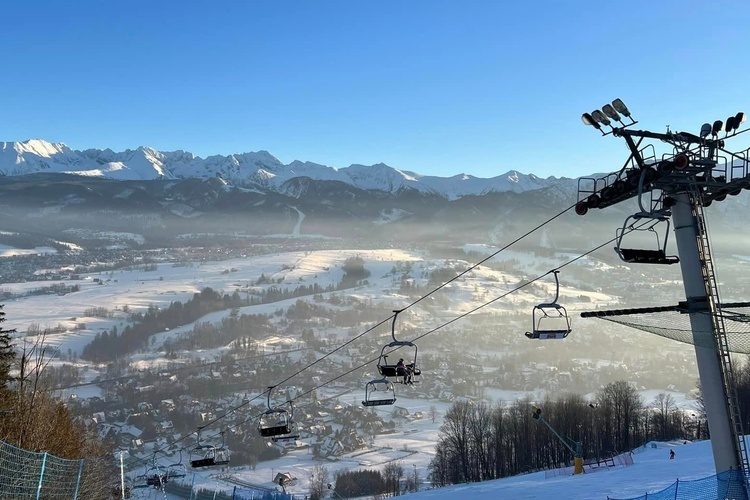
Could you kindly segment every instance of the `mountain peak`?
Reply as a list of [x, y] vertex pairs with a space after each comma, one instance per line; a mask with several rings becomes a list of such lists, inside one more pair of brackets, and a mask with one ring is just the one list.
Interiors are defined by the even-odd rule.
[[318, 181], [338, 181], [363, 190], [384, 192], [394, 194], [407, 188], [452, 199], [495, 191], [510, 191], [519, 192], [546, 187], [556, 181], [554, 177], [543, 179], [511, 170], [500, 176], [487, 179], [475, 177], [465, 173], [450, 177], [427, 176], [410, 171], [395, 168], [381, 162], [371, 165], [354, 164], [344, 168], [336, 168], [308, 161], [296, 160], [286, 166], [267, 150], [227, 155], [215, 155], [203, 159], [185, 150], [162, 152], [146, 146], [115, 152], [110, 149], [91, 149], [76, 151], [61, 143], [52, 143], [39, 139], [31, 139], [23, 142], [0, 143], [0, 174], [15, 176], [40, 172], [65, 173], [122, 180], [127, 179], [179, 179], [196, 178], [205, 180], [219, 178], [239, 187], [260, 188], [281, 192], [285, 183], [293, 179], [306, 177]]

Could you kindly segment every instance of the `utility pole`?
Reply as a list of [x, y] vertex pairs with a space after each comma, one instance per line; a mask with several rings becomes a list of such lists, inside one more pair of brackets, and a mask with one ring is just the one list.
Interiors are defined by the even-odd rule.
[[[604, 208], [637, 196], [640, 211], [627, 219], [617, 234], [616, 251], [626, 263], [667, 264], [680, 263], [686, 299], [681, 312], [689, 314], [700, 380], [711, 437], [716, 473], [732, 469], [742, 469], [746, 474], [750, 468], [737, 396], [734, 373], [727, 340], [703, 208], [750, 188], [750, 148], [736, 153], [725, 148], [726, 141], [746, 131], [738, 131], [746, 116], [741, 112], [726, 119], [704, 124], [698, 135], [686, 132], [657, 133], [629, 128], [637, 123], [621, 100], [617, 99], [601, 108], [582, 115], [583, 122], [594, 127], [605, 136], [621, 137], [626, 141], [630, 155], [622, 169], [602, 178], [580, 178], [576, 213], [583, 216], [591, 208]], [[655, 249], [635, 249], [623, 244], [628, 234], [643, 229], [654, 231], [665, 224], [667, 230]], [[658, 158], [652, 145], [640, 146], [645, 139], [658, 140], [671, 146], [671, 151]], [[671, 217], [679, 256], [667, 256], [667, 242]]]

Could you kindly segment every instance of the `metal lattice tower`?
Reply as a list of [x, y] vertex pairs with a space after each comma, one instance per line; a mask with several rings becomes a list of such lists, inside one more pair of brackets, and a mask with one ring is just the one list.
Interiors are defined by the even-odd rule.
[[[750, 148], [737, 153], [725, 149], [725, 141], [742, 133], [738, 129], [745, 120], [744, 113], [739, 113], [725, 120], [703, 125], [699, 135], [683, 132], [657, 133], [629, 128], [637, 123], [621, 100], [617, 99], [611, 104], [582, 116], [583, 123], [593, 126], [603, 134], [623, 138], [628, 145], [630, 156], [621, 170], [600, 178], [581, 178], [579, 182], [577, 213], [584, 216], [590, 208], [604, 208], [637, 196], [640, 211], [627, 219], [622, 229], [617, 232], [617, 253], [627, 263], [670, 264], [680, 263], [686, 297], [685, 307], [690, 320], [690, 325], [711, 436], [716, 470], [742, 469], [747, 477], [750, 467], [737, 397], [728, 337], [718, 290], [703, 207], [750, 188]], [[629, 249], [622, 243], [625, 235], [643, 228], [655, 232], [659, 224], [668, 226], [662, 239], [657, 238], [657, 249]], [[658, 158], [652, 145], [641, 146], [645, 139], [659, 140], [671, 146], [672, 150]], [[679, 256], [668, 256], [666, 252], [670, 218], [673, 225]]]

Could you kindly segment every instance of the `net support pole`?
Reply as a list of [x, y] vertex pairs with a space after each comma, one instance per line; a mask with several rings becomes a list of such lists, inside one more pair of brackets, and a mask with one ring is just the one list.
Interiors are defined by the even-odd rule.
[[120, 455], [120, 474], [121, 488], [122, 500], [125, 500], [126, 498], [125, 484], [124, 471], [123, 452], [121, 450]]
[[[735, 452], [735, 445], [726, 400], [719, 355], [717, 348], [700, 347], [697, 339], [693, 338], [700, 381], [711, 438], [711, 444], [717, 473], [739, 468]], [[684, 192], [673, 196], [675, 203], [671, 208], [675, 235], [685, 292], [688, 303], [692, 299], [707, 300], [706, 286], [703, 275], [698, 240], [697, 221], [693, 218], [692, 201], [688, 193]], [[692, 331], [697, 332], [712, 332], [715, 341], [716, 333], [710, 315], [693, 312], [689, 314]]]
[[84, 459], [81, 459], [79, 464], [78, 475], [77, 477], [75, 490], [73, 500], [77, 500], [79, 492], [82, 475], [83, 473]]
[[39, 500], [41, 497], [41, 492], [43, 484], [44, 474], [45, 471], [48, 454], [46, 451], [43, 456], [40, 473], [37, 491], [36, 499]]

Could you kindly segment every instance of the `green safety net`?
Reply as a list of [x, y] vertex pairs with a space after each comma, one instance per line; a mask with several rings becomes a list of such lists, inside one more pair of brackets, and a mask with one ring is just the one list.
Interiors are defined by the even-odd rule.
[[63, 459], [47, 453], [31, 452], [0, 441], [0, 499], [4, 500], [45, 499], [55, 499], [68, 500], [77, 498], [80, 490], [83, 461]]

